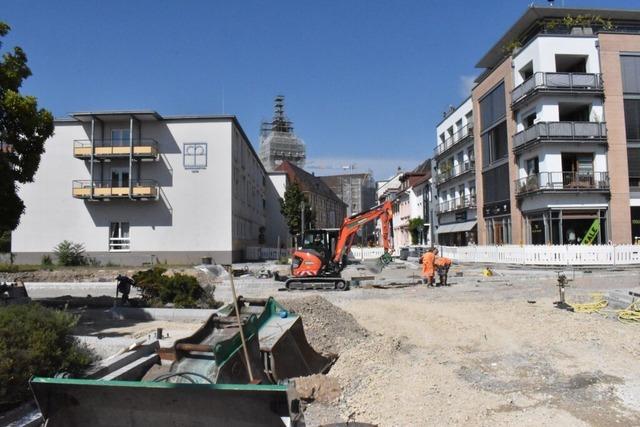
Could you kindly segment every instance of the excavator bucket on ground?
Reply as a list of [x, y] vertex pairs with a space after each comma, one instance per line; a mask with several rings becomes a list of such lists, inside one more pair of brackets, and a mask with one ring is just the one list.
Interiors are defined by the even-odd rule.
[[[318, 354], [307, 342], [300, 316], [287, 310], [273, 299], [253, 299], [238, 297], [239, 314], [249, 358], [247, 367], [234, 305], [230, 304], [215, 313], [192, 336], [176, 341], [170, 349], [158, 349], [156, 340], [152, 345], [137, 349], [137, 353], [123, 354], [94, 372], [89, 379], [34, 378], [30, 383], [34, 395], [48, 426], [67, 425], [117, 426], [232, 425], [236, 426], [305, 425], [294, 390], [279, 384], [290, 378], [326, 372], [336, 357]], [[171, 364], [158, 365], [160, 358], [173, 360]]]
[[157, 382], [111, 381], [47, 378], [35, 378], [29, 382], [47, 427], [65, 426], [120, 427], [145, 426], [163, 427], [186, 426], [239, 426], [243, 427], [282, 426], [304, 426], [299, 403], [288, 386], [239, 384], [228, 385], [212, 384], [178, 384]]

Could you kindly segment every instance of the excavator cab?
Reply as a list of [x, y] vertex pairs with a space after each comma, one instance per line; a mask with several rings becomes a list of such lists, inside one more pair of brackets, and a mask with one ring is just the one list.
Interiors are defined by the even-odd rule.
[[334, 252], [339, 232], [339, 229], [313, 229], [305, 232], [302, 237], [300, 244], [299, 249], [304, 249], [313, 250], [322, 256], [325, 263], [327, 263], [332, 259]]

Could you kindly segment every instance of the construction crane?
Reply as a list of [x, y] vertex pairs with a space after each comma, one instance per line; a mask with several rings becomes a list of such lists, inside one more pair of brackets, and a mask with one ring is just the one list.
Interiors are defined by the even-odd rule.
[[348, 290], [348, 281], [341, 277], [341, 273], [347, 265], [347, 255], [359, 230], [366, 224], [380, 218], [381, 224], [384, 253], [381, 259], [382, 263], [386, 264], [390, 261], [393, 250], [390, 236], [392, 229], [393, 205], [391, 201], [387, 201], [382, 204], [360, 213], [351, 216], [345, 219], [340, 229], [314, 229], [306, 231], [303, 235], [301, 245], [293, 254], [291, 269], [292, 276], [287, 279], [285, 284], [288, 289], [327, 289]]

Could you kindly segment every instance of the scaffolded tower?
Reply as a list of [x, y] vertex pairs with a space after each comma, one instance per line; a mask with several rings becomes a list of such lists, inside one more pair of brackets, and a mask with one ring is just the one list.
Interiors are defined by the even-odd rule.
[[264, 166], [267, 171], [272, 171], [285, 160], [289, 161], [299, 167], [304, 167], [306, 156], [306, 148], [304, 142], [293, 133], [293, 124], [286, 116], [284, 112], [284, 96], [278, 94], [274, 101], [274, 116], [272, 122], [263, 122], [261, 126], [260, 137], [260, 158]]

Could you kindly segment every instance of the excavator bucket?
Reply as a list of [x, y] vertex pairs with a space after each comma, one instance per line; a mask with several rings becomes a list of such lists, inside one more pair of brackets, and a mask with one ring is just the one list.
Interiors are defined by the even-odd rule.
[[[305, 425], [294, 390], [280, 385], [285, 379], [325, 372], [335, 359], [316, 353], [306, 340], [300, 316], [287, 310], [273, 299], [251, 299], [239, 297], [238, 303], [241, 326], [238, 325], [234, 305], [230, 304], [211, 316], [204, 325], [189, 337], [176, 341], [171, 349], [157, 349], [157, 342], [140, 349], [135, 353], [121, 355], [112, 363], [97, 370], [87, 379], [34, 378], [30, 383], [33, 393], [48, 426], [161, 426], [187, 425], [192, 426], [238, 426]], [[166, 365], [157, 366], [160, 356], [173, 360], [170, 367]], [[242, 327], [249, 361], [246, 360], [239, 327]]]
[[37, 378], [30, 380], [30, 385], [47, 427], [63, 426], [67, 427], [84, 426], [100, 427], [167, 426], [238, 426], [247, 427], [270, 426], [304, 426], [299, 402], [294, 391], [287, 386], [239, 384], [228, 385], [212, 384], [180, 384], [153, 382], [84, 380], [80, 379]]

